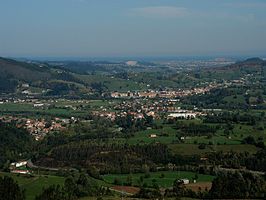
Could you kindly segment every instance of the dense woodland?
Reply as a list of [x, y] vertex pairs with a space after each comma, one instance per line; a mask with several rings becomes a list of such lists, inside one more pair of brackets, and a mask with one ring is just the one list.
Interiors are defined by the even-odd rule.
[[97, 144], [93, 143], [86, 141], [88, 142], [82, 142], [72, 143], [54, 148], [49, 157], [45, 157], [40, 159], [35, 163], [52, 167], [73, 166], [94, 167], [98, 169], [100, 173], [118, 173], [143, 172], [150, 168], [155, 168], [155, 163], [160, 164], [164, 164], [168, 163], [170, 159], [168, 150], [166, 146], [161, 144], [149, 145], [116, 145], [114, 144], [110, 145], [106, 144], [104, 145], [99, 143]]
[[27, 157], [33, 148], [33, 139], [26, 130], [19, 128], [16, 127], [15, 124], [10, 123], [6, 123], [0, 122], [0, 166], [5, 168], [9, 168], [9, 163], [12, 161], [18, 160], [18, 159]]
[[25, 191], [22, 190], [19, 186], [12, 178], [6, 176], [4, 177], [0, 177], [0, 199], [3, 200], [25, 200]]

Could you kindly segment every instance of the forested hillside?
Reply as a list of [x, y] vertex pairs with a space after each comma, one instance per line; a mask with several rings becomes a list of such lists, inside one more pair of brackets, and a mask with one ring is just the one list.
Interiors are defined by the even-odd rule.
[[14, 125], [9, 123], [4, 123], [0, 122], [0, 164], [1, 168], [7, 161], [13, 161], [25, 156], [31, 151], [33, 143], [33, 139], [32, 137], [26, 130], [18, 128]]

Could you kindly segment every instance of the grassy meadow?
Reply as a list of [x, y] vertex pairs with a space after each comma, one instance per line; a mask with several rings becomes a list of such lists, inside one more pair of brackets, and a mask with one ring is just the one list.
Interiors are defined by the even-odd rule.
[[[119, 180], [124, 185], [127, 181], [128, 177], [131, 177], [133, 186], [139, 186], [140, 180], [142, 176], [143, 178], [143, 183], [145, 183], [149, 186], [153, 186], [153, 183], [157, 183], [160, 187], [168, 188], [172, 186], [174, 181], [177, 179], [188, 179], [192, 182], [195, 176], [197, 174], [193, 172], [179, 171], [162, 171], [160, 172], [150, 172], [148, 177], [145, 178], [145, 174], [141, 173], [133, 174], [114, 174], [104, 175], [103, 178], [105, 182], [112, 184], [114, 183], [115, 179]], [[211, 182], [214, 178], [213, 176], [200, 174], [199, 173], [197, 182]]]

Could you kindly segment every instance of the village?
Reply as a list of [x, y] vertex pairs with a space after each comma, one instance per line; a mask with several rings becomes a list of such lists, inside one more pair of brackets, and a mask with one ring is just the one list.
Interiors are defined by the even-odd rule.
[[37, 141], [43, 139], [47, 134], [64, 130], [71, 121], [71, 119], [65, 119], [57, 118], [57, 117], [50, 120], [45, 120], [44, 118], [38, 119], [34, 119], [22, 117], [8, 116], [0, 116], [0, 121], [7, 123], [15, 123], [18, 128], [23, 128], [27, 130], [35, 139]]
[[131, 115], [135, 119], [142, 119], [146, 116], [152, 117], [153, 119], [174, 118], [193, 119], [197, 117], [204, 116], [209, 110], [203, 111], [199, 111], [195, 106], [192, 110], [187, 109], [183, 109], [178, 105], [179, 99], [167, 99], [163, 100], [161, 99], [157, 99], [152, 101], [139, 100], [129, 101], [123, 101], [117, 104], [113, 107], [111, 111], [103, 107], [101, 110], [93, 111], [93, 114], [98, 116], [107, 118], [113, 121], [118, 117], [124, 117], [127, 115]]
[[125, 92], [113, 92], [111, 93], [111, 97], [116, 98], [151, 98], [149, 99], [156, 98], [173, 98], [182, 97], [200, 94], [203, 94], [210, 91], [210, 90], [219, 86], [220, 85], [214, 84], [210, 84], [209, 86], [196, 88], [188, 89], [168, 90], [164, 90], [160, 91], [156, 90], [151, 90], [136, 92], [131, 91]]
[[[0, 120], [4, 122], [15, 122], [18, 127], [23, 127], [37, 140], [42, 140], [47, 134], [64, 130], [72, 123], [83, 119], [87, 116], [96, 116], [103, 117], [112, 121], [119, 117], [124, 117], [128, 115], [132, 116], [132, 119], [143, 119], [148, 116], [154, 119], [172, 119], [176, 118], [187, 119], [194, 119], [205, 115], [213, 110], [210, 109], [204, 109], [200, 110], [196, 107], [190, 108], [183, 108], [180, 102], [180, 98], [188, 96], [207, 93], [212, 89], [219, 87], [224, 87], [227, 85], [212, 83], [205, 87], [201, 87], [189, 89], [169, 90], [155, 90], [139, 91], [117, 92], [110, 92], [110, 100], [99, 100], [99, 106], [96, 106], [96, 100], [69, 100], [61, 98], [62, 99], [39, 99], [35, 97], [30, 97], [18, 98], [14, 97], [10, 98], [2, 98], [0, 101], [1, 106], [3, 106], [2, 110], [5, 111], [8, 107], [17, 106], [23, 106], [23, 109], [27, 108], [32, 112], [43, 112], [45, 115], [52, 112], [52, 116], [35, 118], [25, 116], [9, 115], [2, 115]], [[56, 115], [56, 109], [61, 111], [65, 110], [70, 114], [65, 117], [60, 117]], [[82, 116], [76, 116], [76, 113], [82, 113]], [[6, 108], [5, 105], [9, 105]]]

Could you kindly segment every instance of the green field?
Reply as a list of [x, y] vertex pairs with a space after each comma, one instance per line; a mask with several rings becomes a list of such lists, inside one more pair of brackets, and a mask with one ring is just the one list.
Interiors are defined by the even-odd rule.
[[[180, 142], [180, 138], [177, 134], [178, 130], [175, 129], [169, 125], [164, 125], [164, 127], [160, 129], [151, 129], [137, 132], [131, 137], [127, 139], [121, 138], [116, 138], [116, 142], [121, 143], [127, 143], [132, 145], [137, 144], [144, 144], [157, 143], [157, 142], [165, 144], [172, 146], [174, 145], [178, 145], [186, 150], [186, 146], [189, 147], [194, 144], [198, 144], [202, 143], [207, 144], [212, 144], [214, 149], [224, 150], [218, 146], [221, 146], [229, 145], [230, 149], [234, 150], [239, 151], [239, 147], [241, 147], [242, 141], [245, 137], [247, 137], [251, 135], [256, 138], [261, 137], [266, 139], [264, 131], [254, 129], [252, 126], [237, 124], [232, 131], [228, 137], [224, 135], [223, 129], [218, 130], [215, 135], [211, 137], [203, 136], [189, 136]], [[152, 134], [156, 134], [157, 138], [151, 138], [150, 135]], [[257, 149], [254, 146], [253, 150]], [[216, 126], [213, 123], [212, 126]], [[199, 151], [197, 149], [195, 152]], [[235, 148], [232, 146], [235, 145]], [[247, 148], [250, 149], [250, 147]]]
[[[151, 143], [158, 142], [165, 144], [169, 144], [173, 142], [176, 138], [176, 129], [175, 131], [172, 127], [166, 126], [161, 129], [153, 129], [136, 132], [134, 136], [126, 140], [124, 138], [123, 141], [128, 143], [129, 144], [147, 144]], [[152, 134], [156, 134], [157, 136], [156, 138], [152, 138], [148, 137]], [[167, 134], [167, 136], [164, 136], [164, 134]]]
[[23, 111], [21, 112], [30, 111], [34, 111], [33, 105], [32, 104], [22, 103], [3, 103], [5, 104], [0, 104], [0, 111], [3, 112], [16, 112]]
[[83, 81], [88, 84], [96, 83], [100, 83], [105, 86], [108, 90], [109, 91], [116, 91], [123, 92], [138, 90], [143, 90], [147, 89], [147, 88], [146, 84], [132, 80], [128, 80], [114, 77], [115, 76], [109, 76], [98, 74], [94, 74], [96, 75], [77, 75], [78, 79], [79, 78]]
[[41, 101], [41, 103], [48, 104], [51, 106], [38, 107], [34, 107], [33, 103], [8, 103], [0, 104], [0, 113], [3, 115], [15, 115], [32, 116], [36, 117], [37, 116], [46, 116], [67, 117], [83, 117], [87, 115], [90, 111], [94, 111], [101, 110], [104, 108], [109, 111], [113, 111], [114, 106], [121, 100], [116, 100], [108, 101], [100, 100], [80, 101], [61, 99], [56, 100], [58, 101]]
[[[167, 188], [172, 186], [174, 181], [177, 179], [185, 179], [183, 178], [189, 179], [191, 182], [195, 176], [195, 172], [177, 171], [164, 171], [160, 172], [151, 172], [149, 178], [145, 178], [143, 179], [143, 183], [145, 183], [149, 186], [152, 186], [154, 180], [161, 187]], [[104, 175], [103, 178], [107, 183], [113, 184], [115, 179], [117, 179], [121, 181], [121, 182], [125, 184], [128, 177], [132, 177], [132, 184], [135, 186], [139, 186], [140, 177], [143, 176], [143, 177], [146, 175], [142, 173], [138, 173], [136, 174], [121, 174], [123, 175], [118, 174], [114, 174]], [[214, 178], [213, 176], [200, 174], [199, 173], [197, 182], [211, 182]]]
[[34, 109], [33, 104], [19, 103], [6, 103], [0, 105], [0, 113], [4, 115], [9, 114], [15, 115], [32, 116], [36, 117], [37, 116], [53, 116], [70, 117], [75, 116], [73, 117], [84, 116], [88, 113], [87, 112], [86, 110], [74, 110], [67, 108], [60, 107], [50, 108], [44, 108], [46, 109], [39, 108], [35, 108]]
[[22, 189], [25, 189], [26, 199], [27, 200], [34, 200], [35, 196], [41, 193], [43, 188], [46, 188], [52, 185], [63, 185], [64, 183], [64, 178], [62, 177], [46, 175], [38, 176], [19, 175], [7, 173], [4, 173], [0, 172], [0, 176], [9, 176], [13, 178], [19, 185]]

